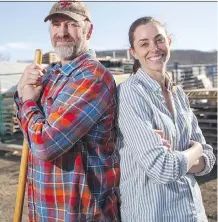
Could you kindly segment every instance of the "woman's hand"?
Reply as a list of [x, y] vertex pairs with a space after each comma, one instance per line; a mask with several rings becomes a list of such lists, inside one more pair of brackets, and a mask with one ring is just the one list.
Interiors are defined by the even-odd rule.
[[173, 151], [172, 150], [171, 145], [169, 141], [164, 139], [164, 134], [162, 130], [154, 130], [154, 132], [160, 136], [162, 141], [163, 145], [167, 147], [169, 152]]
[[[204, 158], [202, 155], [199, 159], [197, 159], [193, 166], [189, 169], [188, 173], [198, 173], [202, 171], [205, 167], [205, 163]], [[201, 144], [198, 142], [191, 140], [190, 141], [190, 147], [197, 146], [201, 149], [202, 149], [202, 153], [203, 152], [203, 148]]]

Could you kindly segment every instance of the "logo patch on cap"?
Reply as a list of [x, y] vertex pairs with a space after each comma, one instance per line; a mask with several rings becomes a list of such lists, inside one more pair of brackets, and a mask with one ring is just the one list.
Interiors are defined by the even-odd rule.
[[71, 2], [65, 1], [60, 1], [59, 3], [62, 7], [63, 8], [64, 8], [71, 5]]

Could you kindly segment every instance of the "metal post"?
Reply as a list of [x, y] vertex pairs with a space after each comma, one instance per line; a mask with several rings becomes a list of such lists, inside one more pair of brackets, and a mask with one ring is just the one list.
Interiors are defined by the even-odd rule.
[[179, 82], [178, 77], [178, 70], [179, 64], [180, 63], [176, 62], [174, 64], [174, 74], [173, 79], [174, 77], [173, 81], [174, 80], [176, 84], [178, 84], [178, 80]]

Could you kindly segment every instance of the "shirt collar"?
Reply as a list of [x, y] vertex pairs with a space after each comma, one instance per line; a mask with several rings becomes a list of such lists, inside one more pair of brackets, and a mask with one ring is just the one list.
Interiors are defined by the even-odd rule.
[[61, 64], [62, 63], [57, 63], [52, 69], [51, 67], [51, 72], [54, 74], [61, 74], [66, 76], [70, 75], [73, 71], [79, 67], [88, 59], [94, 59], [96, 56], [95, 51], [90, 49], [91, 50], [89, 50], [73, 60], [67, 64], [66, 63], [63, 67]]
[[[162, 90], [158, 82], [155, 80], [147, 73], [140, 68], [139, 68], [136, 74], [137, 77], [144, 83], [145, 83], [146, 87], [151, 91], [156, 92], [162, 92]], [[170, 78], [169, 74], [166, 73], [166, 79], [165, 83], [168, 91], [171, 91], [172, 90], [172, 86], [173, 86], [171, 78]]]

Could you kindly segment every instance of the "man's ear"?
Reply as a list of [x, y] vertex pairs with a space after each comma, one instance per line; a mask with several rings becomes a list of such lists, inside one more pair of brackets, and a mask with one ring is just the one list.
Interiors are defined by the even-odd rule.
[[137, 59], [136, 53], [135, 53], [134, 49], [130, 47], [129, 50], [129, 51], [134, 58]]
[[89, 30], [87, 34], [86, 39], [89, 40], [92, 34], [93, 28], [93, 24], [91, 24]]

